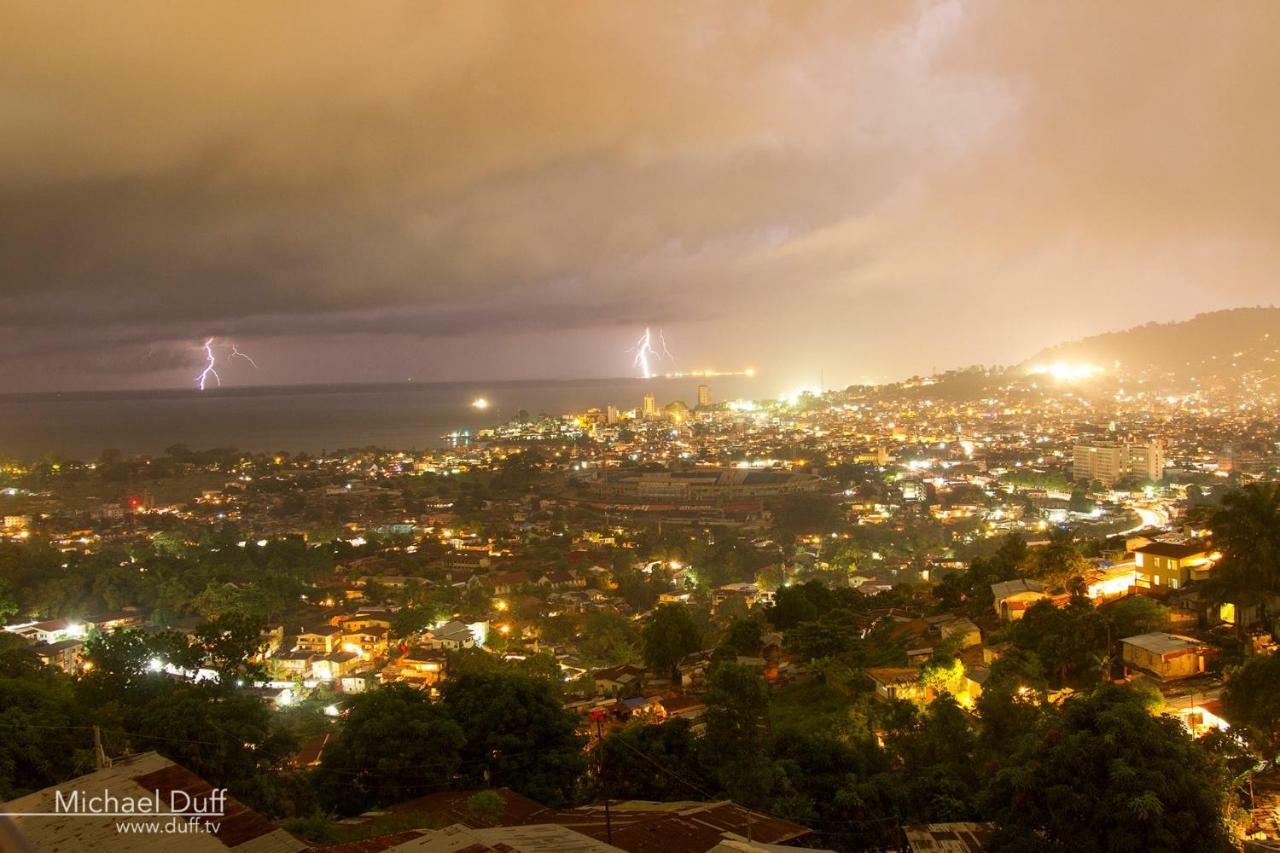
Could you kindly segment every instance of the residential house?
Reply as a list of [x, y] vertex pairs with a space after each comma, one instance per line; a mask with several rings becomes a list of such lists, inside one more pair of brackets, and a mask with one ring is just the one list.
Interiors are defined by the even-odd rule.
[[475, 623], [484, 627], [479, 631], [475, 630], [468, 624], [456, 620], [452, 620], [429, 632], [423, 642], [428, 648], [437, 649], [458, 650], [475, 647], [477, 643], [476, 633], [487, 634], [487, 623]]
[[1185, 586], [1190, 580], [1206, 578], [1213, 565], [1213, 558], [1204, 546], [1192, 543], [1177, 543], [1156, 541], [1135, 549], [1134, 554], [1136, 567], [1135, 574], [1136, 586], [1155, 589], [1164, 588], [1176, 590]]
[[921, 667], [878, 667], [865, 670], [866, 674], [870, 677], [874, 685], [877, 698], [886, 701], [901, 699], [918, 702], [926, 699], [926, 689], [921, 682]]
[[643, 688], [645, 670], [641, 667], [630, 665], [622, 665], [603, 669], [595, 670], [591, 675], [597, 695], [625, 696], [638, 692]]
[[276, 677], [282, 680], [299, 679], [304, 679], [310, 676], [312, 662], [318, 657], [310, 652], [302, 651], [300, 652], [289, 652], [278, 654], [271, 659], [271, 667]]
[[1038, 601], [1049, 597], [1038, 582], [1024, 578], [992, 584], [991, 589], [993, 595], [995, 612], [1003, 621], [1016, 621], [1022, 618], [1028, 608]]
[[1205, 672], [1207, 664], [1222, 650], [1190, 637], [1160, 632], [1154, 632], [1121, 639], [1122, 657], [1127, 666], [1145, 671], [1162, 680], [1168, 680], [1193, 676]]
[[311, 670], [313, 677], [322, 681], [336, 681], [358, 669], [362, 662], [359, 653], [347, 651], [335, 651], [328, 655], [313, 660]]
[[341, 629], [334, 626], [324, 624], [302, 628], [295, 637], [294, 650], [298, 652], [307, 652], [317, 655], [328, 655], [340, 647], [342, 636]]

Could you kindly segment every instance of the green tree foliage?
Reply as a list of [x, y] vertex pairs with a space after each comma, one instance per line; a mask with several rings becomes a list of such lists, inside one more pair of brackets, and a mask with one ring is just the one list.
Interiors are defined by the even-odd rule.
[[1013, 624], [1012, 641], [1016, 646], [1034, 654], [1059, 686], [1068, 684], [1081, 685], [1093, 684], [1098, 680], [1106, 651], [1106, 627], [1104, 619], [1087, 599], [1074, 596], [1066, 607], [1058, 608], [1048, 600], [1040, 600], [1028, 608], [1022, 620]]
[[125, 709], [124, 720], [135, 749], [155, 749], [191, 770], [213, 785], [229, 787], [253, 801], [261, 799], [261, 785], [267, 772], [297, 746], [294, 740], [273, 725], [270, 709], [257, 699], [207, 682], [198, 684], [163, 681], [163, 686], [148, 702]]
[[774, 604], [765, 612], [769, 621], [775, 628], [784, 630], [795, 627], [801, 623], [815, 620], [834, 606], [835, 597], [830, 589], [819, 581], [814, 580], [806, 583], [780, 589], [776, 592]]
[[632, 622], [619, 614], [605, 611], [595, 611], [587, 616], [582, 625], [582, 638], [578, 646], [579, 652], [591, 666], [609, 666], [638, 663], [641, 659], [640, 648], [640, 637]]
[[342, 814], [354, 814], [374, 805], [387, 805], [448, 787], [461, 762], [461, 752], [465, 739], [461, 726], [423, 692], [394, 684], [353, 698], [346, 721], [324, 751], [316, 782], [327, 805]]
[[805, 660], [836, 657], [860, 651], [863, 647], [862, 628], [856, 615], [845, 609], [834, 609], [811, 621], [803, 622], [785, 633], [784, 644], [787, 650]]
[[1032, 549], [1024, 565], [1024, 570], [1036, 578], [1050, 591], [1075, 591], [1082, 582], [1091, 565], [1072, 542], [1070, 534], [1062, 531], [1053, 531], [1047, 545]]
[[1170, 610], [1156, 600], [1143, 596], [1130, 596], [1107, 605], [1101, 610], [1113, 625], [1112, 635], [1116, 640], [1146, 633], [1169, 630], [1170, 622]]
[[678, 682], [679, 676], [676, 667], [684, 657], [702, 647], [699, 629], [688, 608], [678, 602], [660, 605], [653, 613], [642, 631], [643, 658], [647, 667], [655, 672], [670, 676], [673, 682]]
[[441, 705], [463, 732], [461, 779], [471, 787], [509, 787], [531, 798], [554, 806], [571, 802], [577, 780], [587, 763], [582, 750], [585, 739], [576, 732], [577, 718], [563, 709], [548, 681], [506, 673], [468, 673], [446, 681]]
[[720, 784], [730, 797], [747, 802], [761, 802], [772, 787], [773, 769], [768, 759], [769, 743], [768, 719], [769, 689], [756, 670], [734, 663], [723, 663], [712, 669], [704, 697], [706, 730], [703, 747], [712, 764]]
[[0, 800], [8, 800], [93, 769], [92, 741], [86, 709], [76, 701], [70, 680], [53, 670], [27, 670], [19, 677], [0, 677]]
[[716, 781], [708, 775], [699, 739], [692, 733], [692, 722], [683, 718], [676, 718], [659, 725], [631, 725], [609, 735], [604, 742], [605, 779], [601, 783], [601, 794], [614, 798], [663, 801], [701, 799], [705, 792], [716, 788]]
[[1227, 847], [1223, 819], [1224, 797], [1220, 770], [1174, 718], [1152, 716], [1141, 697], [1126, 688], [1107, 685], [1087, 697], [1070, 699], [1059, 712], [1047, 714], [1030, 743], [1020, 746], [994, 778], [983, 799], [998, 827], [991, 849], [1136, 853], [1147, 851], [1219, 851]]
[[988, 557], [975, 557], [967, 571], [945, 575], [934, 588], [934, 596], [939, 601], [941, 611], [948, 612], [962, 609], [971, 615], [981, 615], [991, 612], [994, 604], [990, 588], [992, 584], [1011, 580], [1019, 576], [1020, 568], [1026, 561], [1029, 552], [1025, 541], [1019, 534], [1011, 533], [1004, 538], [995, 553]]
[[1238, 670], [1232, 674], [1222, 695], [1223, 708], [1227, 717], [1233, 721], [1235, 731], [1243, 735], [1252, 749], [1269, 765], [1274, 765], [1280, 757], [1280, 654], [1251, 658]]
[[950, 695], [942, 695], [932, 701], [922, 714], [908, 719], [905, 726], [897, 726], [889, 738], [890, 749], [900, 757], [902, 768], [884, 781], [901, 811], [915, 820], [930, 822], [973, 820], [978, 814], [974, 800], [982, 782], [975, 756], [978, 737], [970, 717]]
[[723, 645], [732, 650], [734, 654], [742, 656], [754, 656], [760, 653], [762, 643], [763, 629], [760, 622], [756, 619], [748, 618], [738, 618], [731, 623], [727, 631]]
[[[1221, 508], [1211, 513], [1209, 518], [1214, 545], [1224, 554], [1214, 573], [1213, 584], [1221, 600], [1229, 600], [1238, 605], [1259, 605], [1265, 613], [1268, 594], [1280, 593], [1280, 483], [1259, 483], [1228, 493], [1223, 499]], [[1243, 631], [1244, 625], [1241, 619], [1238, 627]]]

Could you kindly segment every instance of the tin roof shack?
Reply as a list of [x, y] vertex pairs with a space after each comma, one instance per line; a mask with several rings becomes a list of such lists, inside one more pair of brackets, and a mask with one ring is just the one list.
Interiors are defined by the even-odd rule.
[[1153, 632], [1122, 639], [1122, 657], [1127, 666], [1147, 672], [1162, 680], [1170, 680], [1194, 676], [1206, 671], [1207, 662], [1220, 653], [1220, 649], [1190, 637], [1162, 632]]
[[1026, 579], [1020, 578], [1014, 580], [992, 584], [991, 588], [995, 612], [1003, 621], [1015, 621], [1022, 618], [1028, 608], [1037, 601], [1048, 597], [1039, 583]]

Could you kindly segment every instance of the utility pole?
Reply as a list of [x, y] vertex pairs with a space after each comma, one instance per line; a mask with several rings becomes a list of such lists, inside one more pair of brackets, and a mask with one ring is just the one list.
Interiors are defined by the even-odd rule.
[[98, 725], [92, 726], [96, 769], [100, 770], [110, 768], [112, 765], [111, 759], [106, 756], [102, 743], [100, 729]]
[[612, 834], [610, 800], [604, 761], [604, 741], [602, 727], [605, 712], [598, 710], [593, 712], [592, 717], [596, 725], [599, 755], [598, 766], [598, 773], [605, 796], [604, 803], [607, 843], [612, 844]]

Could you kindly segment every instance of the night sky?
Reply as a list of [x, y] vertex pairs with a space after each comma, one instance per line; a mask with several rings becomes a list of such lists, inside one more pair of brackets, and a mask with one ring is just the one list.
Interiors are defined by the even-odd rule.
[[226, 384], [629, 375], [628, 348], [646, 325], [663, 329], [680, 368], [760, 369], [778, 385], [888, 379], [955, 365], [1019, 361], [1048, 343], [1208, 309], [1277, 302], [1280, 252], [1280, 2], [1253, 2], [680, 2], [377, 2], [0, 2], [0, 286], [3, 290], [0, 391], [191, 386], [204, 361], [200, 345], [211, 335], [223, 360], [232, 341], [259, 363], [222, 362]]

